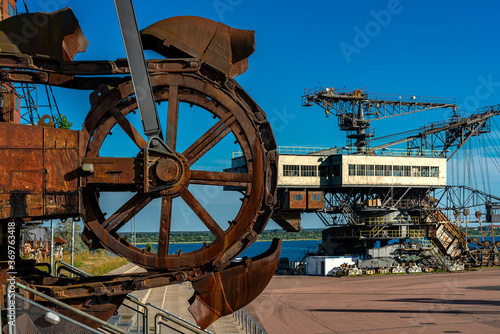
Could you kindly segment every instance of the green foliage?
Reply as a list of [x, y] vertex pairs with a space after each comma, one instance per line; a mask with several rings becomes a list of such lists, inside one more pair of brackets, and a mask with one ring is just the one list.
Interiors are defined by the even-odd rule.
[[[65, 246], [65, 252], [69, 253], [71, 250], [71, 245], [72, 227], [73, 219], [66, 219], [68, 220], [58, 222], [55, 227], [54, 232], [55, 237], [60, 237], [68, 242]], [[89, 249], [86, 245], [81, 238], [81, 236], [83, 229], [79, 222], [75, 222], [75, 253], [80, 253], [89, 251]]]
[[157, 253], [157, 249], [153, 246], [152, 245], [150, 242], [147, 242], [145, 246], [145, 250], [149, 252], [156, 253]]
[[[127, 259], [119, 257], [105, 250], [99, 249], [101, 250], [83, 252], [76, 255], [74, 259], [74, 266], [94, 276], [99, 276], [107, 273], [128, 263]], [[70, 255], [68, 252], [63, 259], [64, 262], [70, 263]]]
[[61, 129], [71, 129], [72, 125], [73, 127], [73, 122], [69, 122], [66, 116], [61, 114], [62, 115], [56, 116], [54, 118], [55, 127]]
[[[467, 233], [468, 238], [473, 237], [481, 237], [481, 234], [485, 237], [490, 237], [493, 235], [490, 223], [483, 223], [482, 226], [482, 234], [481, 233], [481, 229], [479, 225], [472, 227], [468, 227], [466, 232], [465, 226], [461, 226], [460, 229], [463, 233]], [[500, 236], [500, 228], [493, 228], [493, 232], [495, 237]]]

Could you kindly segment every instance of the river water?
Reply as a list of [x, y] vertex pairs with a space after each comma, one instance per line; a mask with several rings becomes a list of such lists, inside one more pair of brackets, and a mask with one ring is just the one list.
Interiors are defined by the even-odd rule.
[[[322, 240], [285, 240], [282, 244], [282, 251], [280, 257], [285, 257], [292, 261], [300, 261], [307, 251], [313, 252], [317, 249]], [[271, 241], [258, 241], [253, 244], [239, 256], [242, 257], [253, 257], [263, 253], [271, 246]], [[172, 243], [170, 246], [170, 253], [174, 254], [181, 249], [183, 254], [200, 249], [204, 245], [201, 243]], [[469, 244], [469, 248], [473, 249], [478, 246]], [[492, 241], [493, 237], [486, 237], [483, 239]], [[500, 236], [496, 236], [494, 241], [500, 241]], [[143, 248], [146, 246], [144, 245], [138, 245], [138, 247]], [[152, 244], [153, 247], [157, 247], [157, 244]]]
[[[307, 250], [314, 252], [318, 247], [322, 240], [289, 240], [287, 241], [283, 241], [282, 246], [282, 251], [280, 257], [287, 257], [291, 261], [296, 261], [301, 260], [300, 258]], [[261, 254], [268, 250], [271, 245], [271, 241], [258, 241], [253, 244], [239, 256], [242, 257], [253, 257]], [[183, 254], [197, 250], [203, 247], [203, 243], [171, 243], [169, 249], [171, 254], [175, 254], [178, 250], [182, 250]], [[138, 247], [143, 248], [146, 246], [144, 245], [138, 245]], [[156, 248], [158, 244], [152, 244], [152, 246]]]

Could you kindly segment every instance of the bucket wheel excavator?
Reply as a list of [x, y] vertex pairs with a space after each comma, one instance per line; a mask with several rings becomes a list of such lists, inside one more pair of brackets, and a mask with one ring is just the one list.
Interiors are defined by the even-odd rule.
[[[276, 239], [264, 255], [237, 263], [231, 262], [256, 240], [267, 224], [276, 201], [277, 163], [276, 143], [267, 116], [234, 79], [248, 68], [247, 58], [254, 52], [254, 32], [230, 28], [226, 25], [198, 17], [174, 17], [156, 23], [139, 32], [131, 0], [115, 0], [116, 8], [128, 58], [114, 61], [73, 61], [75, 54], [85, 51], [88, 43], [71, 9], [67, 8], [56, 12], [23, 14], [0, 22], [0, 79], [5, 86], [14, 83], [34, 83], [74, 89], [93, 90], [90, 96], [91, 108], [80, 131], [56, 129], [47, 115], [37, 127], [5, 122], [0, 124], [0, 156], [2, 160], [0, 179], [0, 209], [1, 247], [7, 249], [7, 234], [13, 227], [17, 236], [23, 222], [38, 219], [82, 217], [85, 227], [82, 239], [93, 249], [104, 248], [146, 269], [146, 273], [84, 278], [63, 278], [50, 276], [38, 270], [32, 260], [4, 258], [0, 278], [5, 285], [14, 267], [20, 282], [105, 320], [111, 316], [130, 291], [188, 281], [192, 282], [195, 292], [189, 309], [203, 330], [217, 319], [246, 305], [259, 295], [271, 279], [278, 262], [282, 242]], [[170, 243], [173, 203], [179, 197], [214, 236], [214, 241], [186, 254], [172, 254]], [[192, 192], [190, 185], [225, 186], [242, 188], [241, 206], [229, 224], [216, 221]], [[157, 224], [159, 235], [158, 251], [154, 253], [137, 247], [120, 236], [119, 230], [157, 198], [162, 202]], [[245, 172], [239, 173], [198, 169], [195, 163], [223, 139], [232, 133], [246, 160]], [[178, 149], [178, 135], [191, 129], [179, 127], [179, 111], [182, 104], [195, 106], [215, 119], [215, 123], [186, 149]], [[133, 153], [127, 157], [112, 157], [105, 148], [114, 129], [121, 129], [131, 140], [121, 144]], [[128, 192], [132, 196], [111, 213], [105, 213], [100, 200], [103, 194], [110, 196], [118, 192]], [[33, 36], [20, 38], [23, 21], [36, 25], [43, 21]], [[167, 104], [167, 125], [162, 129], [157, 107], [161, 103]], [[165, 58], [145, 61], [143, 48], [155, 51]], [[139, 112], [143, 129], [136, 126], [130, 117]], [[15, 111], [16, 107], [4, 99], [2, 111]], [[98, 324], [79, 319], [94, 327]]]

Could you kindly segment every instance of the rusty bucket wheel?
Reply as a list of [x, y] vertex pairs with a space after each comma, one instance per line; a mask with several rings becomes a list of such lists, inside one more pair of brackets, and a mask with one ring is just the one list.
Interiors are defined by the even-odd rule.
[[[130, 137], [138, 152], [133, 164], [126, 164], [130, 170], [122, 172], [134, 179], [117, 186], [101, 180], [98, 186], [88, 181], [83, 193], [86, 231], [84, 239], [93, 246], [100, 246], [118, 254], [147, 269], [174, 271], [198, 268], [194, 273], [222, 269], [257, 238], [257, 234], [261, 233], [270, 217], [276, 196], [277, 163], [276, 146], [272, 132], [263, 112], [233, 80], [229, 86], [233, 89], [222, 89], [218, 85], [193, 74], [158, 74], [151, 77], [156, 102], [168, 101], [166, 138], [165, 142], [174, 152], [167, 157], [149, 157], [144, 154], [147, 143], [136, 128], [125, 117], [137, 108], [132, 82], [123, 84], [98, 99], [85, 121], [84, 130], [88, 136], [86, 140], [86, 160], [97, 163], [114, 158], [101, 157], [101, 147], [114, 127], [118, 126]], [[172, 214], [172, 200], [179, 196], [199, 218], [215, 237], [214, 241], [192, 252], [178, 255], [169, 255], [169, 242]], [[190, 191], [191, 184], [239, 187], [244, 193], [240, 210], [225, 230], [216, 222]], [[132, 245], [118, 235], [118, 230], [156, 198], [161, 198], [161, 212], [158, 225], [159, 236], [158, 253], [149, 252]], [[246, 163], [246, 173], [202, 171], [191, 169], [192, 165], [229, 133], [233, 134], [240, 147]], [[175, 152], [178, 131], [189, 131], [178, 127], [179, 102], [197, 106], [211, 113], [219, 121], [183, 152]], [[99, 194], [102, 189], [109, 191], [116, 189], [130, 191], [136, 193], [114, 213], [106, 217], [99, 205]], [[147, 180], [142, 183], [138, 178], [143, 177], [141, 165], [151, 166], [148, 170], [156, 176], [155, 185]]]

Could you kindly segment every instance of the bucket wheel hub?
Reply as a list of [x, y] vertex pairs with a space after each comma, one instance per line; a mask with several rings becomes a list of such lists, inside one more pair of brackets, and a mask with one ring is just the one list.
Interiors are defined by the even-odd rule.
[[168, 153], [163, 154], [155, 152], [152, 156], [151, 152], [146, 150], [146, 161], [144, 175], [144, 188], [145, 192], [150, 192], [159, 191], [160, 195], [165, 196], [167, 195], [177, 197], [180, 191], [188, 186], [191, 175], [191, 173], [187, 159], [182, 154], [176, 153], [172, 154]]

